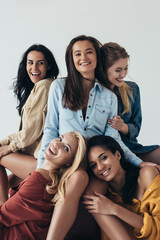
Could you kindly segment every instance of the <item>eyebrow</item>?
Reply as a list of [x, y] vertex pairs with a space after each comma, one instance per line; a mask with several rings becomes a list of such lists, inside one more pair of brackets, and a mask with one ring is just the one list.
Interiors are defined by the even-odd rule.
[[[45, 60], [44, 59], [40, 60], [42, 59], [38, 60], [37, 62], [41, 62], [41, 61], [45, 62]], [[34, 61], [31, 59], [27, 59], [27, 61]]]
[[99, 158], [104, 154], [106, 153], [104, 152], [102, 153], [97, 157]]
[[[102, 153], [98, 156], [98, 159], [104, 154], [106, 153], [104, 152]], [[94, 161], [90, 161], [89, 164], [95, 163], [94, 162]]]
[[[85, 51], [92, 50], [94, 49], [92, 48], [89, 48], [85, 49]], [[74, 53], [79, 52], [81, 52], [81, 50], [75, 50]]]
[[[115, 69], [122, 69], [122, 67], [118, 67]], [[123, 68], [129, 67], [128, 66], [127, 64], [126, 67]]]
[[[70, 149], [71, 151], [71, 147], [67, 142], [67, 145]], [[62, 135], [61, 136], [64, 140], [64, 136]]]

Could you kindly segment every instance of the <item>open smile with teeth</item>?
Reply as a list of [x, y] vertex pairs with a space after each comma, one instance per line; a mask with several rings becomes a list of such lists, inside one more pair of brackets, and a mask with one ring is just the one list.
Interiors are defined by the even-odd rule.
[[33, 77], [34, 76], [39, 76], [41, 74], [39, 73], [31, 73]]
[[101, 174], [101, 175], [106, 176], [109, 172], [111, 168], [108, 169], [102, 173]]
[[50, 150], [52, 154], [56, 155], [56, 154], [52, 147], [50, 147], [49, 150]]
[[84, 62], [79, 64], [82, 66], [85, 66], [90, 64], [92, 62]]

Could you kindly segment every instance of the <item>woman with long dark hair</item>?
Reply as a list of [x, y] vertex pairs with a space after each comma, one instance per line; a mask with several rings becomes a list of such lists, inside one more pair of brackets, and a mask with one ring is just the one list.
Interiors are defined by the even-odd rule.
[[43, 130], [47, 109], [48, 92], [51, 84], [58, 74], [59, 70], [54, 57], [51, 51], [43, 45], [39, 44], [34, 44], [26, 50], [22, 57], [19, 67], [16, 81], [14, 83], [14, 92], [17, 98], [18, 102], [17, 108], [21, 119], [19, 131], [10, 135], [5, 139], [0, 141], [0, 187], [0, 202], [1, 204], [8, 199], [8, 180], [5, 168], [9, 170], [22, 180], [27, 177], [29, 173], [35, 169], [37, 164], [37, 154], [40, 147]]
[[153, 166], [147, 166], [140, 169], [139, 167], [132, 164], [125, 159], [123, 151], [119, 144], [111, 137], [102, 135], [91, 137], [87, 144], [87, 150], [88, 168], [96, 177], [109, 184], [109, 189], [106, 196], [94, 191], [94, 195], [84, 195], [84, 203], [89, 212], [93, 214], [93, 215], [104, 232], [102, 240], [112, 239], [117, 240], [141, 239], [152, 240], [160, 240], [160, 183], [159, 185], [160, 178], [159, 171]]

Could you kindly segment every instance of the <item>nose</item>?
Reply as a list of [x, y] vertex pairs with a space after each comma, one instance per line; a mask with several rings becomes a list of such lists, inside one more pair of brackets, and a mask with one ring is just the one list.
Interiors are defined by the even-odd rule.
[[81, 53], [81, 58], [84, 59], [86, 58], [86, 54], [85, 53]]
[[101, 163], [97, 163], [97, 170], [100, 171], [103, 169], [103, 164]]
[[126, 77], [126, 73], [127, 74], [125, 70], [122, 70], [119, 74], [119, 76], [123, 78]]
[[36, 71], [37, 69], [37, 64], [35, 62], [32, 66], [32, 71]]

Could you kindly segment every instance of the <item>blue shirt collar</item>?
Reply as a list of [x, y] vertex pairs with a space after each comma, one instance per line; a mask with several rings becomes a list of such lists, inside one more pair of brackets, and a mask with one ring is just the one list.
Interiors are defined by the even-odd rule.
[[94, 88], [98, 87], [101, 92], [103, 91], [103, 86], [99, 83], [97, 79], [95, 79], [95, 83]]

